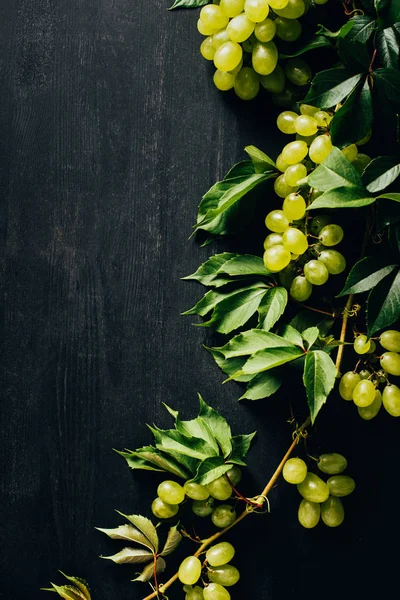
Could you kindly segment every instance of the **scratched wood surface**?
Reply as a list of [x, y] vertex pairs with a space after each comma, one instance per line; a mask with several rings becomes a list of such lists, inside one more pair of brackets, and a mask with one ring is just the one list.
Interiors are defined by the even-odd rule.
[[[220, 96], [210, 83], [210, 69], [199, 58], [194, 12], [168, 13], [165, 0], [4, 0], [0, 3], [1, 103], [0, 109], [1, 373], [0, 469], [1, 511], [0, 598], [23, 600], [45, 598], [39, 587], [61, 581], [57, 569], [89, 579], [95, 600], [140, 600], [145, 594], [139, 584], [131, 584], [135, 567], [113, 565], [97, 557], [117, 551], [118, 544], [103, 537], [94, 527], [114, 527], [121, 521], [114, 511], [147, 513], [159, 478], [143, 473], [134, 476], [112, 449], [139, 446], [151, 441], [145, 423], [170, 424], [161, 403], [166, 401], [189, 417], [194, 416], [197, 392], [230, 418], [235, 433], [259, 430], [244, 485], [255, 494], [275, 467], [291, 440], [287, 403], [277, 400], [249, 405], [238, 404], [235, 384], [221, 386], [222, 376], [200, 344], [213, 342], [212, 335], [179, 315], [199, 298], [199, 286], [179, 281], [219, 247], [201, 248], [195, 240], [188, 241], [198, 202], [205, 190], [242, 156], [242, 148], [251, 142], [275, 155], [282, 140], [271, 132], [272, 113], [263, 99], [248, 106]], [[303, 531], [296, 525], [297, 491], [281, 485], [273, 491], [271, 517], [257, 517], [231, 537], [239, 543], [237, 558], [242, 567], [242, 581], [232, 593], [233, 600], [299, 598], [373, 598], [394, 590], [397, 578], [395, 546], [399, 535], [398, 504], [398, 423], [385, 417], [373, 426], [361, 424], [350, 411], [335, 407], [326, 410], [316, 435], [327, 441], [322, 450], [347, 452], [358, 483], [356, 494], [346, 502], [349, 518], [340, 530]], [[330, 425], [329, 416], [339, 410], [343, 422]], [[169, 599], [184, 598], [176, 587]]]

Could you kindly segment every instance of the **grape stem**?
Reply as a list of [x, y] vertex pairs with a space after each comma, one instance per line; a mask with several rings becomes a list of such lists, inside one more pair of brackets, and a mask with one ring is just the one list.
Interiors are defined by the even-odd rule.
[[351, 311], [353, 300], [353, 295], [349, 295], [348, 299], [345, 306], [343, 313], [343, 317], [341, 331], [339, 340], [341, 343], [338, 348], [338, 351], [335, 365], [336, 367], [336, 377], [340, 377], [340, 368], [344, 350], [344, 344], [346, 336], [348, 320], [350, 313], [351, 315]]
[[[310, 423], [310, 417], [308, 417], [304, 423], [294, 432], [294, 439], [278, 466], [265, 487], [259, 497], [261, 506], [266, 502], [267, 496], [275, 484], [286, 462], [289, 458], [303, 436], [305, 430]], [[198, 557], [212, 544], [254, 511], [251, 507], [247, 507], [235, 520], [231, 525], [217, 532], [203, 541], [201, 545], [193, 555], [193, 556]], [[164, 584], [160, 585], [157, 589], [162, 596], [168, 588], [176, 581], [178, 580], [178, 571]], [[159, 596], [156, 590], [154, 592], [145, 597], [143, 600], [151, 600]]]

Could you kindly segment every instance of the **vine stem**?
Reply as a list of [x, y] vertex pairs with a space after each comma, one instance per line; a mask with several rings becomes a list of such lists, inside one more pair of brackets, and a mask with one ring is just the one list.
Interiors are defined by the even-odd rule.
[[[259, 496], [261, 505], [265, 502], [268, 494], [275, 484], [286, 462], [299, 442], [305, 429], [307, 428], [311, 421], [309, 416], [304, 423], [294, 432], [294, 437], [293, 441], [273, 474], [262, 492]], [[193, 556], [198, 557], [212, 544], [254, 511], [248, 508], [246, 508], [235, 520], [231, 525], [215, 533], [215, 534], [204, 540]], [[163, 595], [164, 593], [174, 582], [178, 580], [178, 571], [164, 584], [163, 584], [158, 587], [159, 593]], [[157, 592], [155, 591], [142, 600], [151, 600], [157, 597]]]
[[335, 365], [336, 367], [336, 377], [340, 377], [340, 368], [344, 350], [344, 344], [346, 336], [349, 314], [352, 307], [353, 301], [353, 294], [349, 295], [349, 296], [344, 309], [343, 316], [341, 331], [339, 340], [342, 344], [338, 347], [338, 351]]

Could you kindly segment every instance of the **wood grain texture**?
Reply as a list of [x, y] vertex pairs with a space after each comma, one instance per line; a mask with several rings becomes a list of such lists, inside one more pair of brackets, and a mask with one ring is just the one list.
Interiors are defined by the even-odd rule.
[[[220, 385], [223, 378], [201, 346], [215, 340], [210, 332], [192, 326], [180, 313], [195, 303], [201, 290], [196, 284], [180, 282], [181, 277], [192, 272], [219, 246], [202, 248], [189, 237], [199, 199], [206, 189], [241, 157], [245, 144], [258, 144], [274, 156], [282, 140], [271, 132], [272, 114], [262, 99], [248, 106], [220, 96], [210, 83], [210, 68], [200, 60], [194, 12], [169, 13], [164, 0], [3, 0], [0, 7], [0, 58], [2, 101], [0, 106], [1, 380], [0, 469], [1, 509], [0, 598], [20, 600], [45, 598], [38, 588], [58, 579], [57, 569], [89, 579], [95, 600], [138, 600], [145, 595], [140, 585], [130, 583], [135, 568], [115, 566], [98, 558], [116, 551], [116, 544], [95, 531], [94, 526], [111, 527], [121, 522], [115, 512], [147, 512], [158, 480], [145, 473], [133, 475], [111, 448], [135, 447], [150, 442], [145, 423], [169, 424], [161, 403], [165, 400], [189, 417], [195, 414], [197, 391], [230, 418], [235, 433], [259, 431], [244, 484], [251, 495], [261, 489], [291, 440], [287, 403], [276, 401], [243, 405], [236, 402], [239, 387]], [[348, 452], [358, 481], [357, 494], [346, 503], [350, 517], [340, 531], [304, 531], [297, 528], [297, 492], [282, 485], [274, 490], [272, 516], [254, 518], [248, 528], [248, 541], [236, 554], [242, 565], [242, 581], [232, 593], [233, 600], [296, 598], [300, 600], [382, 596], [396, 586], [396, 554], [387, 549], [399, 537], [398, 506], [399, 481], [392, 481], [399, 457], [396, 422], [384, 419], [371, 428], [340, 408], [348, 421], [332, 430], [327, 413], [316, 434], [327, 441], [323, 450]], [[169, 599], [183, 598], [178, 586]], [[243, 528], [232, 539], [243, 537]], [[310, 590], [310, 576], [317, 587]]]

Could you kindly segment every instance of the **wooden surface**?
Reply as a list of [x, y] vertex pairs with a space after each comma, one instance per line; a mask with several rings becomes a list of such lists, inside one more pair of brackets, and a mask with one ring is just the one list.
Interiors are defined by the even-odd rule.
[[[60, 580], [57, 569], [89, 579], [95, 600], [141, 600], [147, 587], [130, 583], [136, 569], [99, 560], [98, 555], [115, 553], [120, 546], [101, 535], [94, 527], [112, 527], [121, 522], [114, 511], [147, 513], [160, 478], [144, 473], [132, 474], [112, 448], [136, 447], [151, 442], [145, 423], [170, 424], [161, 404], [164, 400], [190, 417], [195, 414], [197, 392], [229, 418], [235, 433], [259, 431], [243, 486], [251, 495], [261, 489], [291, 440], [287, 403], [275, 398], [264, 403], [238, 404], [235, 384], [221, 386], [222, 376], [200, 344], [213, 342], [212, 333], [192, 326], [192, 318], [179, 315], [199, 299], [200, 286], [180, 281], [220, 246], [201, 248], [195, 240], [188, 241], [200, 197], [233, 163], [243, 158], [242, 147], [252, 142], [275, 156], [280, 142], [272, 127], [273, 115], [264, 99], [248, 105], [223, 97], [212, 86], [210, 69], [199, 57], [195, 12], [168, 12], [165, 0], [3, 0], [0, 6], [1, 87], [0, 134], [1, 344], [1, 520], [0, 597], [9, 600], [46, 598], [39, 588]], [[297, 491], [280, 484], [271, 495], [272, 515], [255, 518], [231, 537], [238, 543], [237, 562], [242, 567], [242, 582], [232, 593], [233, 600], [329, 599], [372, 598], [393, 594], [397, 579], [399, 423], [383, 416], [375, 425], [362, 423], [343, 405], [326, 410], [315, 439], [315, 449], [347, 452], [358, 490], [347, 502], [348, 518], [340, 530], [303, 531], [296, 522]], [[169, 595], [170, 600], [183, 598], [178, 585]], [[340, 416], [331, 424], [330, 415]]]

